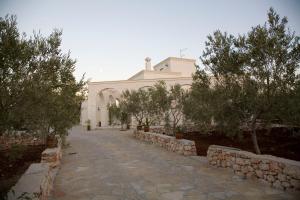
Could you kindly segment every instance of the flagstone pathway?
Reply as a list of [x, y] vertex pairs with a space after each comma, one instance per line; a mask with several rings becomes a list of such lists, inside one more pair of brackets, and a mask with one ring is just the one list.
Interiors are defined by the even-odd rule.
[[224, 169], [217, 169], [209, 167], [204, 157], [185, 157], [165, 150], [157, 146], [137, 140], [132, 137], [131, 131], [120, 131], [116, 129], [105, 129], [86, 132], [83, 128], [78, 126], [73, 128], [70, 132], [68, 139], [70, 146], [64, 150], [61, 168], [59, 171], [54, 184], [54, 191], [51, 199], [60, 200], [153, 200], [191, 200], [230, 199], [255, 200], [288, 199], [297, 199], [300, 193], [292, 192], [286, 192], [274, 189], [261, 183], [256, 180], [243, 180], [234, 175], [230, 170]]

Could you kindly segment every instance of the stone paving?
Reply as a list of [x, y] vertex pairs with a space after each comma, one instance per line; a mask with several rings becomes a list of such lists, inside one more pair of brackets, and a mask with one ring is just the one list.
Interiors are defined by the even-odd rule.
[[68, 139], [70, 146], [64, 150], [62, 165], [55, 180], [53, 196], [51, 199], [62, 200], [73, 200], [77, 199], [88, 200], [188, 200], [241, 199], [246, 200], [254, 199], [258, 200], [281, 199], [299, 199], [300, 193], [291, 191], [287, 192], [271, 188], [255, 180], [244, 180], [237, 177], [229, 169], [215, 169], [208, 166], [206, 158], [194, 156], [190, 157], [185, 157], [172, 152], [169, 152], [157, 146], [134, 139], [132, 135], [132, 131], [121, 131], [114, 129], [105, 129], [86, 132], [82, 127], [74, 127], [70, 132]]

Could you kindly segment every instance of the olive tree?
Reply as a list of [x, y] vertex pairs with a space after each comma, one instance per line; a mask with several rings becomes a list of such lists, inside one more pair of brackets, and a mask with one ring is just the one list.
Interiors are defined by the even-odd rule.
[[239, 133], [246, 128], [250, 130], [255, 152], [259, 154], [261, 153], [258, 143], [256, 131], [259, 123], [266, 127], [270, 127], [273, 120], [280, 120], [282, 123], [296, 125], [300, 125], [299, 114], [299, 76], [300, 52], [299, 36], [297, 36], [287, 28], [287, 17], [282, 18], [271, 8], [268, 13], [268, 21], [263, 25], [259, 25], [252, 28], [247, 34], [236, 37], [229, 34], [216, 31], [213, 35], [209, 35], [206, 43], [206, 47], [201, 58], [204, 68], [199, 67], [195, 75], [191, 93], [187, 105], [193, 104], [194, 107], [185, 109], [187, 115], [196, 122], [207, 127], [211, 127], [211, 121], [214, 120], [215, 124], [214, 128], [226, 133], [226, 134]]
[[148, 115], [151, 120], [149, 120], [153, 123], [154, 122], [159, 123], [164, 119], [166, 114], [170, 107], [170, 100], [168, 96], [169, 95], [169, 91], [167, 89], [166, 83], [163, 81], [159, 81], [152, 86], [154, 87], [149, 88], [148, 91], [149, 95], [147, 111]]
[[4, 18], [0, 18], [0, 64], [1, 68], [0, 73], [0, 133], [23, 129], [29, 132], [36, 132], [62, 134], [66, 134], [68, 129], [79, 122], [80, 112], [80, 105], [84, 98], [83, 91], [83, 87], [85, 83], [82, 78], [78, 83], [73, 75], [75, 68], [75, 61], [70, 57], [70, 53], [65, 54], [61, 50], [61, 40], [62, 32], [59, 30], [54, 30], [50, 36], [44, 37], [39, 34], [35, 34], [29, 38], [24, 34], [19, 33], [15, 16], [7, 16]]
[[133, 90], [131, 91], [127, 90], [123, 92], [120, 104], [126, 112], [131, 115], [135, 118], [139, 125], [145, 124], [147, 126], [154, 124], [155, 122], [159, 122], [163, 119], [166, 112], [168, 111], [170, 103], [167, 90], [166, 83], [162, 81], [155, 83], [152, 87], [137, 89], [139, 90]]
[[184, 107], [187, 96], [187, 92], [178, 84], [174, 84], [176, 85], [171, 86], [168, 97], [169, 99], [170, 104], [169, 105], [169, 109], [168, 116], [170, 117], [170, 121], [172, 124], [173, 135], [174, 134], [175, 134], [176, 129], [180, 121], [182, 121], [184, 116]]
[[131, 114], [135, 119], [138, 123], [138, 125], [142, 125], [143, 122], [145, 118], [146, 113], [145, 109], [145, 105], [144, 101], [147, 99], [147, 95], [145, 90], [139, 89], [138, 91], [134, 90], [129, 91], [129, 90], [124, 91], [122, 94], [122, 101], [121, 101], [124, 107], [126, 107], [127, 112]]
[[121, 100], [118, 105], [116, 103], [110, 104], [107, 105], [108, 110], [109, 114], [109, 125], [111, 125], [115, 122], [119, 121], [121, 123], [121, 127], [123, 130], [123, 127], [124, 123], [128, 127], [130, 123], [130, 115], [126, 104], [124, 100]]

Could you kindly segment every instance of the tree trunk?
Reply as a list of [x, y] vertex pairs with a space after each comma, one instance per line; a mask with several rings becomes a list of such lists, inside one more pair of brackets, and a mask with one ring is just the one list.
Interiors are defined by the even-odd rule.
[[254, 147], [254, 149], [257, 154], [261, 154], [261, 152], [258, 144], [256, 131], [255, 122], [253, 127], [252, 125], [251, 135], [252, 139], [252, 140]]

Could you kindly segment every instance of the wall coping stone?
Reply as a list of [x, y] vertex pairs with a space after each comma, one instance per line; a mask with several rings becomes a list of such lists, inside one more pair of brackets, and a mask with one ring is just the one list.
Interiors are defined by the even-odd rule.
[[61, 150], [62, 146], [61, 138], [58, 136], [56, 136], [57, 141], [57, 147], [53, 148], [47, 148], [42, 152], [41, 161], [40, 163], [35, 163], [31, 164], [15, 185], [11, 189], [8, 193], [8, 200], [13, 200], [18, 199], [21, 195], [25, 194], [25, 197], [28, 197], [34, 200], [47, 200], [53, 187], [53, 182], [59, 167], [61, 158], [62, 158], [62, 154]]
[[8, 200], [17, 199], [23, 194], [27, 193], [24, 195], [33, 199], [39, 199], [37, 195], [36, 197], [35, 194], [40, 194], [41, 192], [41, 185], [43, 185], [45, 180], [45, 177], [48, 177], [50, 168], [49, 164], [45, 163], [33, 163], [21, 177], [18, 181], [17, 183], [11, 190], [8, 194]]
[[45, 163], [35, 163], [31, 164], [24, 174], [24, 175], [28, 175], [33, 174], [40, 173], [46, 170], [47, 171], [49, 167], [49, 164]]
[[58, 148], [56, 147], [54, 148], [49, 148], [45, 149], [42, 153], [42, 155], [49, 154], [55, 154], [58, 150]]

